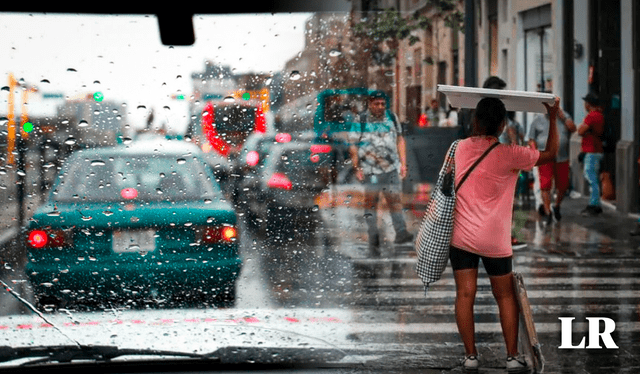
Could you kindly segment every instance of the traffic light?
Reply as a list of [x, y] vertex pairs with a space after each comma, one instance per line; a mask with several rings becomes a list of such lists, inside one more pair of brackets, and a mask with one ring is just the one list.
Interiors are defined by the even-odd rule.
[[34, 126], [33, 123], [29, 122], [25, 122], [22, 127], [23, 132], [28, 134], [32, 132], [34, 130]]
[[104, 100], [104, 94], [102, 92], [98, 91], [93, 94], [93, 98], [96, 102], [100, 102]]

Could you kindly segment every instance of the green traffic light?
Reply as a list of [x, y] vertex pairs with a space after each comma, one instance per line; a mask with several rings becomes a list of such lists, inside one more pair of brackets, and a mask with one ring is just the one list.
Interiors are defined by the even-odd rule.
[[247, 92], [245, 92], [244, 94], [243, 92], [242, 98], [245, 100], [250, 100], [251, 96], [251, 94]]
[[93, 97], [96, 102], [101, 102], [102, 100], [103, 102], [104, 96], [102, 92], [95, 92], [93, 96]]
[[25, 122], [23, 125], [23, 131], [26, 133], [31, 133], [33, 131], [34, 127], [34, 125], [30, 122]]

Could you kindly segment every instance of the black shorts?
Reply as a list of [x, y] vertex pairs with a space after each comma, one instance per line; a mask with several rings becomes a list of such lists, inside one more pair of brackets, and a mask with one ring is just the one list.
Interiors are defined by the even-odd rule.
[[453, 270], [476, 269], [479, 267], [479, 261], [481, 258], [486, 271], [489, 276], [500, 276], [508, 274], [512, 272], [512, 256], [501, 258], [493, 258], [482, 256], [451, 246], [449, 256]]

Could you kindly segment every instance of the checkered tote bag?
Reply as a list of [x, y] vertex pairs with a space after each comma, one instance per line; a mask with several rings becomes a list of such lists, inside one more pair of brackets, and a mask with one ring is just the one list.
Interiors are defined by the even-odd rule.
[[454, 157], [457, 146], [460, 140], [456, 140], [450, 147], [427, 206], [426, 210], [415, 244], [418, 257], [418, 261], [416, 269], [427, 290], [430, 284], [440, 279], [448, 261], [450, 243], [453, 230], [455, 204], [456, 200], [456, 192], [464, 182], [471, 172], [491, 150], [498, 146], [499, 142], [492, 144], [475, 162], [461, 179], [458, 186], [454, 187], [455, 171]]
[[454, 179], [455, 173], [454, 156], [459, 140], [456, 140], [450, 147], [427, 206], [416, 240], [415, 245], [418, 256], [418, 261], [416, 269], [419, 276], [427, 289], [430, 284], [440, 279], [448, 261], [449, 250], [453, 227], [454, 212], [456, 197], [455, 198]]

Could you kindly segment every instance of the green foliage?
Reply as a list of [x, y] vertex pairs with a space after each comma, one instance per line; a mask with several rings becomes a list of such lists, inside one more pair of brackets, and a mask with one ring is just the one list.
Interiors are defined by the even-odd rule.
[[[416, 30], [426, 30], [432, 26], [433, 21], [440, 20], [444, 21], [445, 26], [457, 30], [462, 30], [464, 14], [457, 9], [458, 0], [429, 0], [426, 7], [431, 7], [430, 18], [418, 12], [416, 12], [409, 16], [403, 15], [397, 9], [390, 8], [380, 12], [373, 12], [359, 23], [355, 23], [355, 36], [369, 38], [373, 43], [378, 44], [387, 41], [397, 42], [406, 39], [411, 46], [420, 41], [420, 38], [411, 33]], [[391, 55], [395, 56], [398, 48], [391, 48]]]

